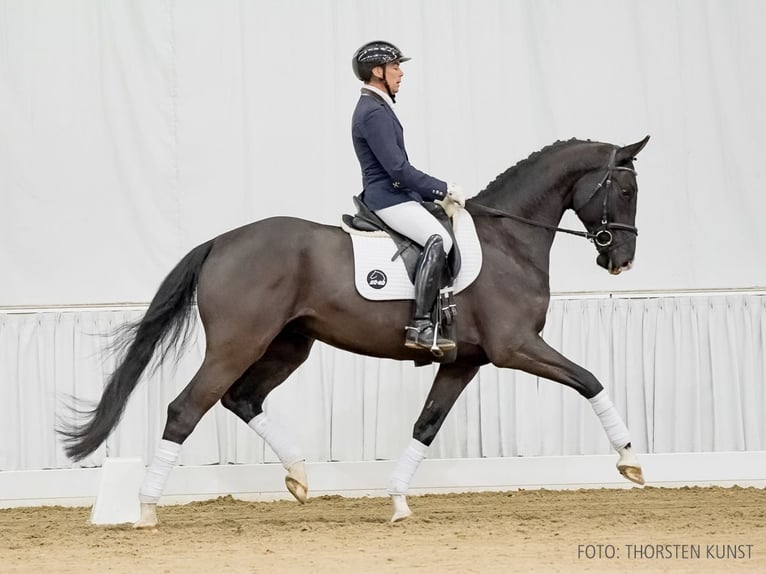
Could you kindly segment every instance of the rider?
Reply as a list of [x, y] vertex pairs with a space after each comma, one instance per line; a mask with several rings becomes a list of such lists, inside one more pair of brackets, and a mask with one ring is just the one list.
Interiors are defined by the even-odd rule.
[[412, 321], [406, 328], [405, 346], [413, 348], [431, 348], [434, 343], [443, 351], [454, 349], [455, 341], [439, 336], [436, 340], [430, 310], [437, 296], [447, 255], [452, 248], [452, 239], [441, 224], [421, 203], [428, 201], [443, 200], [447, 197], [461, 206], [465, 205], [465, 196], [460, 186], [444, 182], [414, 168], [410, 163], [404, 146], [403, 129], [393, 109], [403, 74], [399, 64], [409, 60], [395, 45], [384, 41], [374, 41], [365, 44], [354, 53], [352, 65], [356, 77], [364, 83], [352, 120], [352, 136], [354, 148], [362, 170], [363, 183], [362, 202], [391, 228], [424, 247], [415, 277], [415, 303]]

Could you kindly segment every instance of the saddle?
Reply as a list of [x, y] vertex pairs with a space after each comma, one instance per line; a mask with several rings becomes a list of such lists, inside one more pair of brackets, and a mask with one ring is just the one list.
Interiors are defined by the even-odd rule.
[[[454, 300], [453, 284], [460, 270], [461, 262], [460, 254], [451, 219], [440, 204], [426, 202], [421, 204], [441, 223], [452, 239], [453, 247], [447, 257], [447, 261], [440, 281], [438, 293], [433, 303], [431, 314], [434, 325], [444, 336], [456, 340], [456, 320], [457, 310]], [[341, 217], [344, 225], [350, 229], [365, 232], [383, 232], [389, 235], [397, 248], [390, 261], [395, 261], [397, 257], [401, 257], [410, 281], [414, 284], [419, 261], [424, 250], [418, 243], [392, 229], [364, 204], [360, 197], [354, 195], [353, 200], [358, 212], [353, 215], [345, 214]], [[415, 360], [415, 366], [429, 365], [434, 360], [441, 363], [453, 362], [457, 355], [457, 348], [427, 359], [420, 358]]]
[[[393, 240], [397, 248], [391, 260], [401, 257], [410, 280], [414, 283], [418, 260], [424, 248], [407, 237], [393, 230], [365, 205], [359, 196], [354, 196], [353, 200], [357, 211], [355, 215], [345, 214], [341, 218], [347, 227], [360, 231], [367, 232], [381, 231], [387, 233]], [[442, 288], [451, 285], [460, 270], [461, 261], [459, 249], [454, 233], [451, 219], [439, 204], [425, 201], [422, 205], [439, 221], [449, 234], [453, 241], [453, 247], [447, 258], [447, 271], [444, 278]]]

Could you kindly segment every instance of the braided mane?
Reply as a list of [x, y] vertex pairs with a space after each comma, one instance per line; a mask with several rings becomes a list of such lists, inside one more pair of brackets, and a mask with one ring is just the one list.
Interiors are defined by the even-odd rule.
[[509, 180], [517, 175], [529, 165], [537, 162], [541, 156], [545, 155], [550, 151], [579, 143], [589, 142], [592, 140], [579, 140], [575, 137], [568, 140], [558, 140], [529, 155], [526, 159], [521, 160], [491, 181], [479, 195], [484, 195], [491, 194], [500, 189], [505, 187]]

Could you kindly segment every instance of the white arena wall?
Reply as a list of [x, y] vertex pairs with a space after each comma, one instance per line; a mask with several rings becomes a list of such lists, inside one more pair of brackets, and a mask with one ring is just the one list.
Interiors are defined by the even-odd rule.
[[[233, 227], [274, 215], [293, 215], [336, 225], [359, 189], [359, 173], [350, 140], [350, 118], [359, 87], [350, 70], [351, 53], [367, 39], [388, 38], [410, 55], [396, 109], [405, 127], [410, 159], [421, 169], [476, 193], [506, 168], [556, 140], [574, 137], [624, 144], [653, 136], [637, 162], [640, 188], [637, 261], [631, 272], [612, 278], [596, 266], [593, 245], [576, 237], [558, 236], [551, 255], [552, 301], [544, 334], [547, 341], [599, 377], [622, 413], [658, 484], [761, 484], [766, 474], [766, 318], [766, 233], [760, 140], [766, 131], [766, 75], [766, 38], [761, 32], [766, 4], [757, 0], [429, 1], [207, 1], [0, 0], [0, 391], [0, 505], [84, 499], [106, 457], [150, 457], [160, 437], [167, 404], [187, 382], [202, 359], [202, 333], [174, 368], [169, 364], [146, 376], [108, 443], [78, 466], [67, 460], [53, 430], [69, 396], [96, 401], [116, 359], [104, 352], [115, 328], [140, 317], [164, 275], [193, 246]], [[551, 382], [486, 366], [460, 398], [413, 483], [422, 490], [613, 484], [609, 445], [586, 400]], [[321, 492], [380, 493], [391, 460], [402, 454], [435, 369], [349, 355], [318, 343], [307, 363], [267, 400], [268, 414], [290, 428], [304, 450]], [[218, 405], [205, 417], [184, 447], [170, 498], [231, 492], [276, 497], [281, 490], [277, 459], [246, 426]], [[563, 224], [579, 229], [577, 218], [567, 213]], [[567, 477], [548, 470], [560, 463]]]

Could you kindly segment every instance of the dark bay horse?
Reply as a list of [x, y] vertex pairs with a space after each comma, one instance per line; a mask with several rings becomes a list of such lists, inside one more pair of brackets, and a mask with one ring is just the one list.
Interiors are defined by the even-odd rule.
[[[184, 390], [168, 406], [165, 430], [140, 492], [142, 514], [137, 526], [155, 526], [156, 506], [183, 443], [206, 412], [218, 401], [253, 428], [272, 448], [288, 471], [287, 488], [303, 502], [308, 488], [302, 456], [275, 424], [267, 419], [261, 406], [267, 395], [305, 361], [315, 340], [358, 354], [402, 360], [429, 361], [430, 352], [405, 348], [403, 328], [410, 317], [411, 301], [370, 302], [355, 290], [351, 239], [342, 229], [295, 218], [273, 217], [225, 233], [191, 250], [165, 278], [143, 318], [125, 332], [125, 355], [106, 385], [99, 403], [82, 424], [61, 428], [68, 456], [79, 461], [100, 446], [119, 422], [129, 397], [156, 352], [163, 361], [169, 349], [183, 344], [196, 297], [207, 345], [203, 364]], [[410, 515], [405, 496], [409, 481], [459, 395], [484, 364], [516, 369], [569, 386], [591, 403], [619, 457], [617, 468], [627, 479], [644, 484], [639, 461], [631, 451], [628, 431], [601, 384], [591, 373], [560, 355], [540, 338], [549, 304], [549, 255], [559, 222], [567, 209], [574, 209], [597, 248], [597, 263], [614, 275], [630, 267], [635, 253], [637, 185], [633, 162], [649, 138], [625, 147], [576, 139], [552, 144], [507, 170], [467, 203], [482, 246], [483, 266], [475, 282], [456, 296], [458, 351], [455, 362], [441, 364], [413, 431], [413, 440], [396, 466], [390, 489], [396, 521]]]

